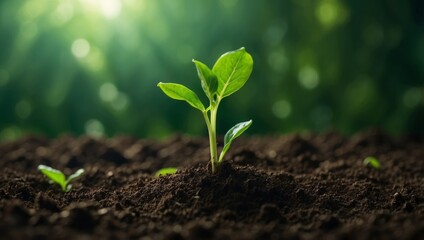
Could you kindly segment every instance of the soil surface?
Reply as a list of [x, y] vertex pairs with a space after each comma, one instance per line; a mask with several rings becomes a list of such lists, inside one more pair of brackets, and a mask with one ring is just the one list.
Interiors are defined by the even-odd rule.
[[[366, 131], [348, 138], [335, 133], [294, 135], [276, 137], [255, 137], [236, 139], [226, 157], [226, 161], [218, 174], [210, 174], [208, 139], [179, 136], [163, 141], [146, 140], [127, 137], [117, 137], [109, 139], [63, 136], [54, 140], [41, 137], [28, 137], [17, 141], [0, 143], [0, 239], [7, 239], [358, 239], [424, 239], [424, 139], [409, 137], [393, 138], [378, 131]], [[38, 164], [48, 165], [70, 174], [82, 167], [87, 171], [81, 178], [74, 182], [72, 191], [63, 194], [58, 185], [51, 184], [37, 169]], [[152, 175], [161, 167], [179, 166], [177, 174], [157, 178]], [[378, 169], [363, 165], [363, 158], [374, 156], [380, 160], [382, 167]]]

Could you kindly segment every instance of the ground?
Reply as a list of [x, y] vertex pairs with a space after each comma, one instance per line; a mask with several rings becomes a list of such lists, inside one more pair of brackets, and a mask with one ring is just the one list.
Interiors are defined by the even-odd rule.
[[[347, 137], [336, 133], [254, 137], [237, 139], [228, 153], [224, 164], [218, 174], [210, 174], [208, 139], [178, 136], [163, 141], [118, 137], [107, 139], [63, 136], [53, 140], [41, 137], [28, 137], [15, 141], [0, 144], [0, 239], [419, 239], [424, 237], [424, 140], [418, 137], [391, 137], [379, 131], [371, 130]], [[87, 172], [74, 183], [72, 191], [63, 194], [58, 185], [53, 185], [36, 169], [40, 163], [60, 169], [69, 174], [81, 167]], [[180, 168], [176, 174], [158, 178], [153, 176], [158, 169], [171, 166]], [[380, 160], [382, 167], [378, 169], [363, 165], [363, 159], [372, 155]]]

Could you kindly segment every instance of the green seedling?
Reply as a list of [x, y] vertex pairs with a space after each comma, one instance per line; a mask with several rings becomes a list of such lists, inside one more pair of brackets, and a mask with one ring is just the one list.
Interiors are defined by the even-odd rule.
[[155, 176], [158, 177], [162, 176], [175, 174], [177, 170], [177, 168], [169, 167], [167, 168], [163, 168], [159, 170], [155, 173]]
[[376, 169], [380, 169], [381, 167], [380, 161], [376, 158], [371, 156], [364, 158], [363, 164], [366, 166], [370, 166]]
[[209, 105], [206, 109], [195, 92], [180, 84], [172, 83], [164, 83], [160, 82], [158, 85], [165, 94], [171, 98], [185, 101], [193, 107], [201, 111], [207, 127], [209, 136], [212, 173], [215, 173], [219, 168], [223, 160], [226, 153], [230, 147], [233, 140], [242, 134], [247, 129], [251, 126], [252, 120], [244, 122], [238, 123], [227, 132], [224, 139], [224, 146], [218, 158], [216, 135], [216, 127], [218, 107], [223, 98], [227, 97], [239, 90], [246, 82], [250, 76], [253, 68], [253, 60], [250, 54], [246, 52], [243, 48], [223, 54], [216, 62], [212, 69], [199, 61], [193, 60], [204, 92], [209, 100]]
[[71, 175], [66, 179], [66, 176], [59, 170], [44, 165], [40, 165], [39, 164], [38, 169], [39, 170], [53, 182], [54, 182], [60, 185], [63, 192], [69, 192], [72, 188], [72, 184], [70, 184], [70, 182], [78, 178], [84, 173], [84, 169], [80, 169], [75, 172], [75, 173]]

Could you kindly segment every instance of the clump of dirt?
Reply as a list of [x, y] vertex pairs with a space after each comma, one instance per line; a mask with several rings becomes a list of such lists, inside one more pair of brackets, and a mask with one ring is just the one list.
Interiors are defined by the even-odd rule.
[[[424, 144], [421, 138], [394, 138], [378, 131], [367, 131], [348, 138], [335, 133], [242, 138], [235, 141], [220, 172], [216, 174], [210, 174], [208, 139], [177, 136], [165, 141], [146, 140], [127, 137], [117, 137], [109, 139], [96, 139], [84, 136], [79, 138], [64, 136], [53, 140], [34, 136], [0, 144], [0, 226], [1, 238], [8, 239], [177, 239], [417, 239], [424, 237]], [[72, 191], [63, 194], [57, 185], [51, 185], [45, 177], [36, 170], [40, 163], [60, 169], [69, 174], [82, 167], [87, 171], [84, 176], [76, 181]], [[161, 167], [180, 167], [176, 174], [158, 178], [152, 175]], [[374, 169], [363, 165], [362, 160], [368, 156], [373, 156], [379, 159], [382, 165], [381, 169]]]

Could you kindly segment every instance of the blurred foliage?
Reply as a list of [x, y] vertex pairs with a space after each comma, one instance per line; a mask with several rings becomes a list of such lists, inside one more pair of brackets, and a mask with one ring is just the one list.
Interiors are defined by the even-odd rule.
[[28, 133], [40, 133], [53, 137], [64, 133], [102, 135], [126, 134], [141, 137], [161, 137], [177, 132], [206, 135], [201, 115], [182, 102], [170, 101], [155, 85], [160, 81], [181, 83], [201, 93], [192, 58], [198, 59], [211, 66], [222, 53], [244, 46], [253, 56], [255, 63], [253, 74], [246, 86], [229, 100], [223, 102], [218, 120], [218, 132], [222, 134], [238, 120], [255, 119], [249, 133], [276, 134], [306, 130], [323, 131], [329, 129], [337, 129], [345, 133], [351, 133], [370, 126], [379, 126], [393, 133], [411, 133], [424, 134], [424, 3], [418, 0], [408, 1], [387, 0], [367, 1], [343, 0], [276, 0], [272, 1], [236, 0], [174, 0], [26, 0], [26, 1], [0, 1], [0, 139], [12, 139]]

